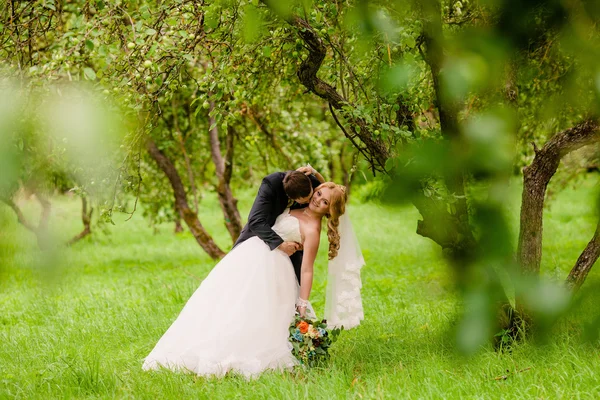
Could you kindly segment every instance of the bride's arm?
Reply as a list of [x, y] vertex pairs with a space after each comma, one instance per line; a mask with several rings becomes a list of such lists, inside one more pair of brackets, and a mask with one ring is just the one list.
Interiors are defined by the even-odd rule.
[[313, 283], [313, 268], [319, 246], [320, 236], [320, 231], [315, 230], [305, 235], [304, 246], [304, 252], [301, 267], [301, 284], [299, 293], [298, 310], [303, 317], [305, 315], [306, 305], [302, 305], [302, 301], [308, 301]]

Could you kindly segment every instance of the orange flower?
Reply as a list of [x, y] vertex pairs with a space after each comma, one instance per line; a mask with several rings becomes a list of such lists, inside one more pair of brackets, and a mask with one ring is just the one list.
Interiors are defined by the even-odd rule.
[[309, 325], [306, 321], [301, 321], [297, 326], [297, 327], [303, 335], [304, 334], [308, 331]]

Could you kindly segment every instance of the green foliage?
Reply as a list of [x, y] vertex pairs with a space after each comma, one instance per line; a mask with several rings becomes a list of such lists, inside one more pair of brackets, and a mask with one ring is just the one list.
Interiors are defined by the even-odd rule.
[[[19, 3], [15, 12], [22, 16], [18, 21], [1, 26], [0, 36], [6, 39], [0, 49], [3, 70], [6, 74], [25, 79], [25, 85], [46, 87], [49, 82], [81, 81], [93, 85], [95, 91], [124, 110], [134, 123], [125, 124], [130, 133], [123, 144], [127, 153], [115, 167], [120, 169], [116, 193], [117, 201], [104, 211], [104, 216], [110, 221], [113, 211], [132, 211], [124, 203], [122, 194], [138, 193], [142, 201], [153, 204], [146, 211], [152, 219], [159, 222], [173, 217], [173, 201], [166, 179], [145, 154], [144, 143], [148, 134], [174, 163], [184, 181], [192, 205], [202, 196], [203, 187], [216, 184], [207, 133], [210, 128], [218, 128], [224, 154], [224, 137], [229, 128], [235, 131], [234, 181], [241, 185], [254, 184], [275, 169], [286, 170], [309, 162], [328, 176], [331, 158], [339, 154], [341, 146], [333, 126], [317, 103], [304, 102], [294, 83], [295, 63], [290, 63], [290, 32], [283, 29], [266, 30], [263, 25], [266, 9], [253, 2], [214, 2], [204, 5], [189, 1], [173, 3], [93, 3], [78, 1], [56, 8], [48, 8], [46, 3]], [[48, 162], [42, 153], [37, 162]], [[210, 102], [215, 102], [215, 108], [209, 113]], [[8, 17], [12, 10], [1, 11]], [[54, 159], [60, 160], [64, 155], [58, 154]], [[247, 39], [249, 29], [254, 37]], [[37, 175], [40, 181], [50, 180]]]
[[[16, 264], [1, 263], [0, 298], [3, 309], [0, 319], [0, 392], [3, 397], [50, 398], [223, 398], [305, 398], [307, 390], [313, 398], [397, 397], [400, 386], [404, 398], [432, 398], [497, 397], [499, 393], [510, 398], [597, 396], [598, 338], [585, 345], [579, 341], [585, 329], [597, 334], [598, 273], [593, 270], [576, 311], [554, 324], [547, 345], [538, 348], [531, 342], [520, 343], [502, 354], [485, 345], [469, 359], [455, 353], [452, 348], [461, 307], [460, 297], [454, 288], [452, 274], [431, 241], [414, 234], [415, 208], [352, 203], [349, 209], [367, 264], [362, 271], [365, 320], [358, 328], [343, 332], [330, 350], [331, 358], [327, 366], [283, 374], [270, 372], [251, 382], [235, 375], [216, 380], [166, 372], [149, 373], [141, 370], [142, 361], [179, 313], [186, 301], [215, 264], [197, 245], [190, 234], [173, 236], [171, 224], [159, 225], [157, 233], [146, 225], [139, 213], [126, 223], [125, 216], [116, 215], [112, 235], [97, 234], [69, 249], [50, 282], [42, 270], [31, 267], [33, 245], [30, 234], [17, 225], [14, 216], [0, 208], [1, 223], [20, 255]], [[595, 215], [577, 211], [595, 196], [596, 180], [588, 180], [580, 191], [568, 189], [559, 194], [546, 218], [543, 267], [546, 276], [562, 280], [571, 263], [589, 239], [586, 233], [596, 224]], [[310, 298], [318, 314], [323, 313], [328, 248], [321, 246], [315, 269], [315, 286]], [[227, 244], [229, 237], [220, 221], [216, 197], [207, 194], [201, 212], [208, 229], [214, 231], [218, 244]], [[64, 219], [65, 239], [78, 229], [75, 216], [80, 213], [76, 199], [56, 199], [54, 220]], [[518, 225], [519, 187], [515, 184], [508, 201], [510, 228], [514, 233]], [[240, 192], [241, 213], [247, 214], [255, 193]]]
[[[380, 147], [388, 174], [356, 191], [365, 200], [383, 195], [397, 203], [424, 201], [439, 237], [447, 239], [454, 228], [456, 243], [471, 236], [479, 244], [475, 253], [455, 265], [467, 308], [459, 330], [479, 339], [462, 341], [463, 349], [474, 352], [494, 330], [490, 312], [503, 295], [498, 270], [515, 280], [514, 245], [504, 207], [508, 199], [510, 176], [532, 160], [531, 141], [541, 147], [552, 134], [598, 112], [598, 61], [600, 54], [596, 8], [587, 4], [523, 2], [512, 0], [479, 3], [470, 1], [419, 2], [381, 1], [269, 1], [225, 0], [207, 3], [190, 1], [89, 2], [78, 0], [63, 5], [51, 2], [21, 2], [2, 9], [0, 69], [24, 88], [49, 92], [69, 82], [85, 83], [125, 115], [126, 136], [118, 162], [112, 164], [117, 177], [102, 182], [102, 194], [112, 194], [103, 209], [104, 221], [114, 221], [113, 211], [132, 211], [129, 193], [148, 205], [142, 209], [155, 226], [176, 218], [170, 184], [144, 150], [146, 140], [152, 139], [175, 166], [183, 180], [190, 204], [200, 213], [200, 202], [217, 184], [208, 132], [217, 130], [222, 154], [227, 133], [234, 137], [233, 185], [237, 188], [254, 186], [269, 171], [294, 168], [308, 161], [327, 177], [348, 183], [353, 170], [361, 183], [374, 168], [373, 162], [356, 161], [354, 153]], [[50, 187], [73, 187], [77, 193], [90, 193], [97, 179], [71, 177], [67, 145], [47, 144], [46, 132], [35, 129], [37, 114], [16, 129], [11, 126], [21, 109], [12, 109], [5, 121], [9, 128], [0, 133], [0, 167], [6, 168], [8, 179], [0, 181], [1, 190], [14, 191], [20, 179], [36, 180]], [[331, 117], [327, 104], [301, 87], [297, 75], [307, 69], [310, 46], [289, 21], [292, 14], [304, 19], [326, 50], [317, 76], [341, 96], [340, 124], [347, 136], [353, 136], [352, 149]], [[530, 306], [552, 324], [545, 301], [538, 302], [547, 292], [560, 297], [562, 292], [541, 284], [525, 282], [531, 293]], [[565, 301], [553, 303], [552, 310], [561, 309]], [[357, 142], [356, 134], [366, 135], [362, 143]], [[69, 127], [60, 117], [56, 126]], [[307, 88], [322, 96], [324, 90]]]
[[90, 195], [100, 203], [109, 202], [107, 194], [115, 178], [111, 168], [121, 156], [119, 148], [123, 135], [118, 109], [96, 97], [87, 89], [73, 85], [50, 86], [42, 90], [33, 88], [26, 90], [18, 88], [12, 81], [1, 81], [2, 93], [2, 102], [12, 103], [10, 107], [1, 107], [4, 116], [5, 126], [0, 129], [1, 139], [0, 150], [7, 156], [2, 159], [5, 165], [0, 183], [3, 198], [10, 198], [21, 185], [30, 190], [43, 194], [58, 190], [63, 192], [72, 189], [78, 193]]

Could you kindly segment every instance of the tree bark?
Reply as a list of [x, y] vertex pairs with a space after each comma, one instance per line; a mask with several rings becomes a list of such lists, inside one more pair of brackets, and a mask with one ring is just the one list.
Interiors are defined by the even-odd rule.
[[[523, 169], [524, 187], [523, 185], [520, 221], [520, 230], [518, 242], [517, 259], [523, 276], [537, 277], [539, 273], [542, 254], [543, 214], [545, 195], [548, 183], [555, 173], [562, 158], [570, 152], [600, 139], [599, 122], [589, 119], [555, 135], [539, 151], [534, 143], [535, 157], [531, 164]], [[527, 330], [533, 320], [523, 300], [523, 293], [516, 292], [516, 312], [518, 317], [515, 322]], [[582, 260], [582, 275], [587, 264]], [[586, 274], [581, 276], [585, 279]], [[592, 243], [592, 253], [594, 247]], [[592, 263], [587, 269], [591, 268]]]
[[[333, 149], [332, 144], [332, 140], [328, 138], [325, 142], [325, 145], [328, 150], [328, 161], [327, 159], [328, 171], [329, 179], [334, 182], [336, 181], [336, 175], [334, 159], [332, 149]], [[340, 165], [340, 169], [341, 171], [341, 167]], [[343, 181], [342, 184], [344, 184]]]
[[82, 211], [81, 215], [84, 228], [80, 233], [67, 242], [67, 245], [70, 246], [74, 244], [85, 237], [91, 234], [91, 219], [93, 211], [93, 207], [90, 207], [89, 213], [88, 210], [87, 198], [84, 196], [81, 197], [82, 205]]
[[449, 213], [447, 210], [447, 203], [441, 200], [437, 200], [423, 196], [418, 196], [413, 199], [413, 203], [420, 213], [423, 219], [418, 221], [417, 226], [417, 234], [430, 239], [437, 243], [441, 247], [444, 254], [448, 259], [453, 260], [457, 259], [457, 254], [462, 254], [473, 250], [471, 249], [464, 249], [463, 246], [467, 245], [471, 247], [475, 245], [464, 241], [464, 233], [460, 231], [461, 224], [457, 221], [457, 216]]
[[9, 206], [16, 214], [18, 222], [28, 230], [35, 234], [38, 246], [42, 250], [46, 250], [48, 245], [47, 230], [48, 222], [51, 210], [51, 203], [43, 196], [34, 190], [32, 191], [36, 196], [36, 198], [42, 207], [42, 210], [39, 222], [37, 226], [30, 222], [18, 206], [11, 197], [2, 197], [0, 200]]
[[[453, 204], [454, 212], [447, 211], [447, 202], [421, 196], [413, 198], [413, 203], [424, 218], [418, 222], [417, 233], [425, 237], [429, 237], [441, 246], [445, 255], [458, 273], [457, 277], [460, 285], [464, 283], [463, 279], [467, 278], [466, 270], [476, 259], [479, 246], [470, 223], [469, 210], [465, 190], [467, 171], [463, 165], [437, 172], [443, 177], [446, 188], [457, 199]], [[418, 47], [431, 72], [435, 96], [434, 101], [438, 111], [442, 137], [452, 146], [458, 143], [461, 135], [458, 117], [460, 108], [458, 100], [443, 92], [444, 80], [449, 78], [443, 74], [442, 67], [444, 60], [444, 41], [441, 16], [441, 2], [437, 0], [429, 0], [422, 3], [425, 11], [422, 39], [426, 47], [424, 52]], [[494, 301], [492, 306], [496, 315], [496, 328], [506, 329], [512, 325], [513, 319], [512, 309], [498, 278], [497, 277], [487, 282], [485, 289]], [[496, 274], [492, 269], [487, 273]]]
[[15, 213], [17, 217], [18, 222], [22, 225], [28, 230], [34, 233], [37, 233], [37, 227], [30, 222], [24, 215], [16, 203], [10, 198], [2, 198], [2, 201], [10, 207]]
[[183, 227], [181, 223], [181, 218], [182, 220], [181, 214], [177, 208], [176, 206], [174, 207], [175, 211], [175, 215], [174, 222], [175, 226], [174, 231], [175, 234], [182, 233], [183, 231]]
[[549, 182], [555, 173], [562, 158], [567, 154], [586, 145], [600, 140], [600, 127], [597, 121], [591, 119], [580, 123], [571, 128], [561, 132], [552, 137], [541, 150], [536, 148], [534, 160], [530, 165], [524, 168], [523, 175], [524, 185], [522, 195], [522, 200], [520, 220], [520, 231], [518, 243], [517, 258], [525, 275], [537, 275], [539, 272], [542, 253], [543, 211], [546, 189]]
[[599, 220], [593, 237], [579, 257], [575, 265], [570, 272], [566, 280], [566, 284], [568, 288], [575, 292], [581, 287], [593, 266], [600, 256], [600, 218]]
[[[339, 158], [339, 162], [341, 178], [342, 183], [346, 188], [349, 196], [352, 192], [352, 178], [355, 168], [357, 162], [358, 154], [357, 150], [352, 151], [350, 156], [345, 155], [347, 143], [343, 143], [340, 149]], [[350, 161], [348, 164], [345, 160], [350, 159]], [[352, 149], [352, 146], [349, 147]]]
[[[188, 175], [188, 178], [192, 192], [192, 196], [194, 203], [194, 210], [197, 214], [199, 211], [198, 193], [196, 185], [195, 178], [191, 164], [190, 159], [185, 148], [185, 146], [183, 134], [179, 128], [178, 120], [176, 114], [175, 116], [177, 106], [173, 98], [172, 105], [172, 113], [173, 125], [175, 129], [176, 133], [176, 138], [177, 140], [184, 158]], [[191, 113], [188, 109], [188, 115]]]
[[226, 255], [218, 246], [199, 221], [197, 214], [190, 208], [187, 199], [187, 195], [180, 177], [175, 167], [168, 157], [158, 148], [152, 139], [148, 139], [146, 146], [150, 156], [154, 159], [158, 166], [166, 175], [173, 189], [175, 198], [175, 203], [181, 213], [182, 217], [198, 243], [211, 258], [218, 259]]
[[211, 99], [209, 111], [209, 132], [211, 147], [211, 155], [215, 168], [218, 181], [217, 186], [217, 192], [221, 208], [225, 218], [225, 224], [234, 244], [240, 234], [242, 229], [241, 218], [237, 206], [237, 201], [234, 197], [231, 190], [230, 183], [233, 165], [234, 133], [233, 128], [227, 127], [226, 146], [226, 158], [223, 159], [216, 120], [212, 114], [216, 104]]

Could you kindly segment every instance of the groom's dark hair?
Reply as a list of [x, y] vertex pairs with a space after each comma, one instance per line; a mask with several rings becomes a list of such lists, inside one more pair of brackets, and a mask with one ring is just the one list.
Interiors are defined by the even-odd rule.
[[303, 173], [298, 171], [290, 171], [286, 173], [283, 182], [284, 190], [290, 199], [298, 199], [309, 196], [312, 190], [312, 185], [309, 177]]

